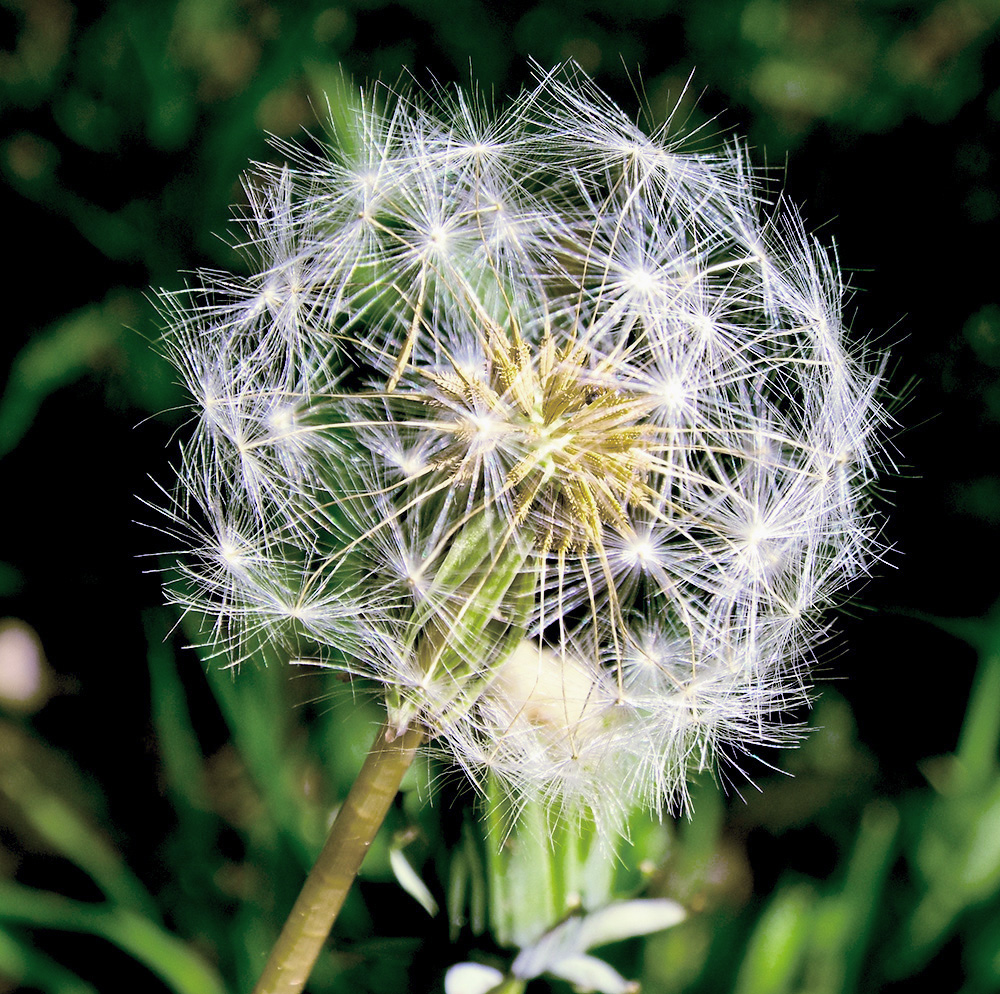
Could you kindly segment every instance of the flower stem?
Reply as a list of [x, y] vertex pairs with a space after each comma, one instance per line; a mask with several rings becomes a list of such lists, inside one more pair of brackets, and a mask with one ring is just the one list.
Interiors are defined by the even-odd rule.
[[253, 994], [298, 994], [303, 989], [362, 863], [364, 857], [398, 791], [401, 782], [424, 738], [423, 729], [413, 726], [396, 736], [387, 724], [382, 727], [344, 803], [335, 819], [324, 847], [314, 865], [272, 951]]

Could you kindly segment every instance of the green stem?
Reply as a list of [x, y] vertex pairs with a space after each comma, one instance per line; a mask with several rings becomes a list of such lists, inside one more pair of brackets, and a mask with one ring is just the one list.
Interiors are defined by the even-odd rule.
[[253, 994], [298, 994], [303, 989], [369, 848], [391, 805], [403, 778], [424, 738], [424, 730], [412, 726], [394, 738], [388, 725], [383, 725], [348, 796], [336, 817], [327, 840], [280, 934]]

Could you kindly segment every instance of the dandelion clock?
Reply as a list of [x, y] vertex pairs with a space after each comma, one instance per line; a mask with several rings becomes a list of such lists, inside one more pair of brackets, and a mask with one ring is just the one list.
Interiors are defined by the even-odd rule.
[[183, 448], [167, 514], [184, 551], [169, 590], [181, 609], [203, 619], [206, 646], [233, 665], [265, 645], [342, 670], [385, 700], [385, 724], [276, 951], [258, 991], [298, 991], [415, 750], [441, 749], [476, 781], [494, 777], [517, 803], [541, 802], [563, 816], [586, 810], [610, 835], [634, 805], [685, 807], [688, 777], [727, 756], [795, 737], [781, 717], [806, 699], [806, 670], [828, 622], [823, 613], [879, 551], [868, 495], [882, 451], [881, 358], [847, 339], [842, 316], [844, 289], [834, 257], [807, 234], [792, 205], [768, 199], [738, 144], [696, 155], [664, 132], [647, 136], [580, 71], [546, 72], [499, 113], [472, 95], [379, 87], [363, 94], [337, 141], [317, 150], [278, 145], [289, 165], [260, 167], [248, 178], [244, 244], [250, 275], [200, 272], [184, 292], [161, 295], [165, 348], [193, 398], [194, 427]]

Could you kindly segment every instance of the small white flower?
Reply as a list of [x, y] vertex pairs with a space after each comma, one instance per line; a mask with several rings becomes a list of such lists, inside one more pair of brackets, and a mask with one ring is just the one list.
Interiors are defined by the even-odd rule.
[[[640, 986], [624, 978], [606, 962], [587, 953], [591, 948], [634, 937], [648, 935], [676, 925], [686, 917], [683, 907], [670, 899], [656, 898], [620, 901], [588, 914], [571, 916], [544, 934], [535, 942], [523, 948], [513, 960], [510, 976], [524, 982], [546, 974], [567, 981], [578, 991], [605, 994], [636, 994]], [[500, 971], [487, 965], [467, 962], [454, 965], [447, 972], [445, 980], [446, 994], [487, 994], [503, 982], [504, 976]]]
[[172, 597], [207, 620], [207, 641], [237, 661], [272, 642], [381, 684], [396, 729], [417, 720], [474, 776], [491, 770], [528, 796], [591, 808], [611, 826], [633, 802], [686, 804], [687, 777], [727, 751], [795, 738], [780, 716], [807, 698], [805, 668], [825, 627], [821, 614], [879, 552], [867, 494], [881, 458], [885, 414], [878, 401], [882, 361], [845, 337], [837, 260], [810, 238], [787, 201], [767, 202], [740, 147], [693, 155], [662, 132], [649, 138], [582, 73], [570, 67], [547, 73], [501, 112], [462, 94], [362, 94], [344, 145], [313, 153], [283, 145], [293, 164], [253, 177], [245, 223], [249, 276], [202, 273], [188, 291], [164, 296], [165, 349], [192, 392], [195, 414], [165, 526], [186, 551]]

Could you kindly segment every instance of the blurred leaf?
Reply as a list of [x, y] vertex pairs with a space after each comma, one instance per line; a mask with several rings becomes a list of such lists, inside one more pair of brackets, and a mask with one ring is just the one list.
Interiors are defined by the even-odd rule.
[[87, 874], [110, 900], [154, 918], [158, 917], [155, 903], [104, 834], [93, 822], [88, 812], [81, 809], [76, 798], [86, 797], [90, 788], [64, 758], [31, 739], [15, 725], [3, 722], [0, 726], [0, 794], [16, 812], [19, 820], [36, 841], [72, 862]]
[[120, 28], [128, 39], [143, 84], [146, 133], [152, 146], [166, 151], [181, 147], [190, 135], [196, 121], [197, 109], [194, 99], [196, 82], [175, 61], [177, 48], [172, 37], [176, 13], [181, 5], [174, 3], [121, 5], [115, 13], [116, 28]]
[[813, 888], [804, 883], [784, 886], [774, 894], [761, 915], [752, 934], [739, 972], [735, 989], [736, 994], [783, 994], [797, 989], [797, 980], [806, 953], [812, 917], [816, 910], [817, 896]]
[[238, 673], [214, 660], [206, 667], [209, 682], [229, 727], [239, 756], [265, 801], [271, 818], [295, 853], [303, 870], [309, 869], [323, 842], [326, 827], [315, 822], [307, 827], [303, 820], [305, 798], [297, 779], [303, 758], [300, 749], [291, 746], [290, 706], [287, 690], [288, 677], [284, 666], [274, 660], [267, 666], [255, 660], [242, 664]]
[[99, 994], [95, 988], [68, 970], [36, 950], [30, 942], [20, 941], [16, 936], [0, 927], [0, 985], [5, 981], [12, 981], [22, 989], [32, 988], [40, 990], [48, 994]]
[[900, 819], [896, 808], [884, 801], [875, 801], [868, 805], [862, 815], [843, 885], [836, 891], [823, 896], [813, 920], [805, 968], [805, 987], [813, 994], [853, 994], [864, 972], [868, 953], [875, 937], [874, 927], [895, 853], [895, 842]]
[[168, 641], [169, 629], [167, 612], [149, 610], [144, 618], [148, 644], [152, 719], [158, 745], [163, 782], [176, 814], [176, 824], [164, 848], [164, 859], [173, 867], [170, 888], [160, 899], [170, 910], [170, 919], [182, 933], [213, 938], [221, 956], [238, 940], [229, 927], [220, 930], [219, 912], [235, 898], [245, 898], [253, 893], [256, 878], [252, 867], [227, 861], [220, 844], [222, 817], [229, 802], [218, 776], [220, 763], [206, 764], [191, 718], [186, 695], [174, 653]]
[[922, 814], [910, 857], [921, 878], [921, 892], [906, 920], [891, 957], [890, 968], [894, 976], [905, 976], [920, 968], [951, 935], [961, 914], [993, 897], [1000, 888], [1000, 767], [997, 760], [1000, 747], [1000, 604], [983, 618], [955, 619], [924, 618], [969, 643], [980, 652], [980, 660], [954, 757], [945, 757], [927, 769], [938, 792]]
[[957, 770], [962, 781], [951, 786], [955, 793], [976, 793], [990, 786], [999, 770], [1000, 754], [1000, 601], [982, 618], [937, 618], [920, 614], [913, 615], [965, 641], [979, 653], [979, 661], [956, 750]]
[[146, 918], [126, 908], [109, 904], [91, 904], [73, 901], [55, 894], [39, 891], [8, 881], [0, 881], [0, 921], [88, 934], [106, 939], [156, 974], [175, 994], [226, 994], [225, 988], [214, 970], [188, 946]]
[[488, 907], [487, 882], [480, 844], [469, 822], [464, 821], [461, 841], [456, 844], [448, 855], [448, 880], [446, 901], [449, 918], [451, 940], [455, 941], [464, 926], [468, 926], [473, 935], [480, 936], [486, 928]]
[[989, 994], [1000, 988], [1000, 932], [996, 927], [998, 911], [995, 901], [993, 906], [985, 909], [983, 914], [972, 924], [965, 937], [965, 953], [963, 957], [966, 968], [966, 983], [962, 986], [961, 994]]
[[717, 4], [689, 4], [685, 23], [693, 61], [735, 100], [757, 108], [754, 131], [762, 141], [788, 146], [825, 120], [869, 132], [885, 132], [914, 112], [936, 122], [950, 119], [979, 94], [983, 85], [982, 66], [995, 33], [1000, 12], [994, 0], [929, 0], [925, 2], [846, 4], [833, 0], [734, 0]]
[[913, 856], [924, 883], [919, 900], [909, 913], [891, 963], [894, 976], [910, 975], [922, 966], [951, 934], [959, 916], [969, 908], [991, 897], [1000, 886], [1000, 781], [988, 795], [941, 798], [929, 810]]
[[47, 3], [34, 3], [29, 0], [9, 0], [4, 5], [8, 10], [8, 17], [16, 16], [19, 22], [12, 49], [6, 45], [0, 64], [0, 93], [5, 101], [29, 107], [40, 103], [56, 83], [64, 60], [67, 56], [75, 8], [66, 0], [53, 0]]
[[40, 406], [48, 395], [87, 374], [101, 369], [110, 364], [125, 332], [124, 323], [135, 318], [134, 301], [127, 295], [112, 293], [103, 304], [84, 308], [35, 335], [14, 360], [0, 404], [0, 456], [10, 452], [28, 430]]
[[152, 717], [167, 784], [176, 797], [175, 803], [189, 810], [203, 813], [212, 810], [206, 792], [202, 755], [188, 709], [184, 688], [177, 672], [173, 653], [167, 641], [169, 630], [164, 613], [149, 611], [144, 617], [149, 648], [147, 656], [150, 670]]

